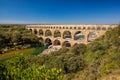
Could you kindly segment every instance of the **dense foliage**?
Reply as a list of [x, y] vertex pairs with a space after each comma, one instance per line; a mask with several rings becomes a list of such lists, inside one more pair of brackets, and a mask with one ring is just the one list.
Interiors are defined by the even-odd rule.
[[[79, 80], [95, 80], [99, 79], [98, 80], [102, 79], [106, 76], [108, 76], [106, 80], [110, 80], [109, 77], [111, 78], [114, 75], [118, 75], [120, 72], [120, 24], [119, 26], [113, 29], [106, 32], [105, 35], [104, 35], [97, 39], [93, 42], [87, 45], [86, 54], [85, 52], [84, 59], [87, 64], [87, 65], [81, 73], [80, 71], [78, 75], [77, 73], [75, 79], [77, 78]], [[115, 79], [118, 80], [120, 79]], [[79, 74], [79, 78], [78, 76]]]
[[31, 64], [31, 65], [27, 62], [29, 58], [29, 57], [26, 56], [26, 57], [22, 55], [19, 55], [15, 57], [10, 60], [8, 60], [5, 62], [3, 63], [5, 64], [0, 63], [0, 80], [62, 80], [62, 78], [61, 73], [62, 71], [63, 70], [54, 68], [48, 69], [44, 66], [36, 66], [35, 64]]
[[4, 53], [5, 51], [9, 51], [10, 50], [23, 48], [28, 47], [32, 45], [39, 44], [37, 37], [29, 31], [30, 30], [25, 29], [24, 25], [0, 25], [0, 53]]

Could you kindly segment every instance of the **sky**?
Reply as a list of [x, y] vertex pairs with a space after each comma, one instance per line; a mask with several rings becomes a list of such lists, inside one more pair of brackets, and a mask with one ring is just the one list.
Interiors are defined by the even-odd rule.
[[0, 24], [119, 24], [120, 22], [120, 0], [0, 0]]

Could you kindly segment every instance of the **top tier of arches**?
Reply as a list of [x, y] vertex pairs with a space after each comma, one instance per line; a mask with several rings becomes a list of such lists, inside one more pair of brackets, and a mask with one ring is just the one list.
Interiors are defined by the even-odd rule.
[[118, 25], [27, 25], [26, 28], [35, 28], [48, 29], [67, 29], [72, 30], [70, 29], [74, 30], [72, 29], [81, 30], [108, 30], [113, 28]]

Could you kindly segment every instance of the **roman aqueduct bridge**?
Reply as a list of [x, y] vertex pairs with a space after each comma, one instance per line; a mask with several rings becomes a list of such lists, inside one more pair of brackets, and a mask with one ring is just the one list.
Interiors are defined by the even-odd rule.
[[49, 24], [40, 24], [36, 25], [26, 25], [26, 29], [30, 30], [32, 33], [36, 34], [37, 37], [38, 35], [39, 40], [45, 44], [56, 46], [65, 46], [67, 47], [74, 46], [74, 45], [82, 43], [87, 44], [97, 38], [105, 33], [106, 31], [111, 29], [117, 26], [118, 25], [111, 24], [113, 25], [91, 25], [93, 24], [87, 25], [86, 24], [80, 25], [65, 25]]

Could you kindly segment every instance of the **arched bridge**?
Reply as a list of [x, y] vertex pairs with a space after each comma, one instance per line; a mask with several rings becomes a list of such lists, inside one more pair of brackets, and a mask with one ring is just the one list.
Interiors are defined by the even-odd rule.
[[104, 34], [106, 31], [111, 29], [117, 26], [118, 25], [60, 25], [54, 24], [56, 25], [52, 24], [48, 25], [49, 24], [40, 24], [38, 25], [26, 25], [26, 29], [30, 30], [32, 33], [36, 34], [37, 37], [38, 35], [39, 40], [45, 44], [49, 45], [58, 46], [62, 46], [60, 47], [64, 46], [68, 47], [73, 46], [77, 44], [82, 43], [87, 44], [95, 39], [100, 36]]

